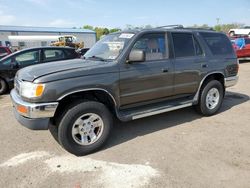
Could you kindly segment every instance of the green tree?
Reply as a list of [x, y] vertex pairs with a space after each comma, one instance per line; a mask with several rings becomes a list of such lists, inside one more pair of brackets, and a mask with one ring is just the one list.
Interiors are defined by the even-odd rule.
[[94, 30], [94, 27], [90, 25], [84, 25], [83, 28], [84, 29]]

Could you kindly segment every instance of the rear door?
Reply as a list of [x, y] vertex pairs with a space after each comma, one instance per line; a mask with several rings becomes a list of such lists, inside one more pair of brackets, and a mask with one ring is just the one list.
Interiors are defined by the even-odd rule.
[[174, 95], [181, 97], [194, 95], [193, 94], [196, 92], [199, 85], [201, 70], [202, 72], [202, 68], [206, 68], [206, 59], [202, 48], [198, 40], [192, 32], [171, 32], [174, 55], [173, 61], [175, 73], [174, 76]]
[[143, 102], [151, 102], [154, 100], [167, 98], [173, 94], [173, 66], [171, 61], [168, 57], [168, 44], [165, 33], [151, 33], [149, 34], [145, 34], [138, 38], [133, 45], [132, 50], [143, 50], [145, 53], [147, 59], [143, 62], [139, 62], [125, 63], [121, 65], [120, 72], [120, 100], [121, 106]]

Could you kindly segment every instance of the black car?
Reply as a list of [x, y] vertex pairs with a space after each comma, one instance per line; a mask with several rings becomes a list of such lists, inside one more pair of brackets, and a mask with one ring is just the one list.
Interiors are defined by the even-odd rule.
[[0, 95], [4, 93], [9, 89], [13, 88], [15, 74], [19, 69], [32, 65], [36, 65], [41, 63], [45, 63], [54, 61], [72, 59], [79, 57], [79, 56], [78, 52], [77, 54], [74, 48], [64, 47], [37, 47], [35, 48], [31, 48], [19, 51], [7, 56], [0, 60]]

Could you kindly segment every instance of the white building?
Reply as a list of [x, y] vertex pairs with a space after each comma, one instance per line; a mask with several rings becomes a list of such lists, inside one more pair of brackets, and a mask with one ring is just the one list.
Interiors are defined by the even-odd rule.
[[[94, 31], [85, 29], [76, 29], [64, 28], [44, 27], [40, 27], [20, 26], [8, 26], [0, 25], [0, 46], [7, 46], [11, 45], [9, 38], [9, 36], [49, 36], [68, 35], [72, 35], [76, 37], [77, 38], [77, 42], [84, 42], [84, 48], [89, 48], [93, 46], [96, 42], [96, 34]], [[23, 42], [26, 42], [21, 40], [20, 44], [23, 45]], [[42, 41], [40, 46], [44, 46]]]

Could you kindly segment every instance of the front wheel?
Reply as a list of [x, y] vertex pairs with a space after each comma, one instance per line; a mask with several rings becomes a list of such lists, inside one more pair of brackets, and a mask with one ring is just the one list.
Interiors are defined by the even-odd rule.
[[78, 156], [86, 155], [95, 151], [99, 149], [107, 140], [112, 127], [112, 117], [109, 111], [104, 104], [97, 102], [91, 101], [89, 102], [83, 102], [69, 109], [65, 114], [61, 120], [58, 129], [58, 138], [59, 142], [63, 147], [65, 149], [69, 152]]
[[201, 115], [209, 116], [213, 115], [216, 113], [217, 113], [221, 106], [224, 94], [224, 91], [222, 83], [216, 80], [213, 80], [209, 82], [202, 88], [200, 97], [199, 102], [199, 103], [196, 107], [199, 113], [203, 114]]

